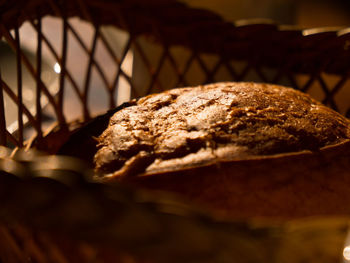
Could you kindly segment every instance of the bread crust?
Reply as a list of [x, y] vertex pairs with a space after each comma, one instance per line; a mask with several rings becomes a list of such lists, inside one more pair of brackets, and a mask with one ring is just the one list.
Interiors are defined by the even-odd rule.
[[296, 90], [275, 85], [248, 83], [231, 83], [227, 82], [195, 87], [176, 89], [142, 98], [133, 105], [117, 112], [111, 117], [108, 127], [98, 139], [98, 150], [94, 158], [96, 170], [103, 176], [114, 177], [141, 174], [165, 172], [184, 169], [188, 167], [200, 166], [227, 160], [243, 160], [261, 156], [268, 156], [283, 153], [305, 151], [303, 150], [317, 151], [323, 147], [340, 143], [350, 138], [350, 125], [347, 119], [314, 100], [309, 96]]
[[196, 204], [207, 208], [229, 218], [263, 217], [286, 218], [294, 218], [323, 215], [350, 215], [350, 143], [349, 120], [314, 100], [310, 96], [292, 89], [274, 85], [250, 83], [218, 83], [210, 85], [178, 89], [145, 97], [131, 102], [110, 115], [107, 127], [98, 138], [98, 149], [94, 159], [97, 175], [96, 180], [108, 183], [121, 182], [131, 186], [176, 193]]
[[223, 160], [200, 166], [195, 166], [177, 170], [147, 174], [142, 174], [132, 177], [121, 178], [121, 182], [137, 187], [180, 194], [186, 200], [190, 200], [195, 204], [208, 208], [223, 216], [230, 218], [265, 217], [280, 219], [285, 218], [296, 218], [314, 216], [342, 216], [350, 214], [350, 140], [338, 144], [324, 147], [317, 151], [306, 151], [278, 154], [267, 156], [256, 156], [240, 160]]

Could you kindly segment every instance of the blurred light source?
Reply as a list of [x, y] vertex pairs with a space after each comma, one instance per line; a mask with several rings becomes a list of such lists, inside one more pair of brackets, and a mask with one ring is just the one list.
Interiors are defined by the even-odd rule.
[[345, 260], [345, 262], [350, 262], [350, 246], [346, 246], [343, 251], [343, 256]]
[[59, 74], [61, 72], [61, 68], [59, 64], [57, 63], [55, 63], [54, 67], [54, 71]]

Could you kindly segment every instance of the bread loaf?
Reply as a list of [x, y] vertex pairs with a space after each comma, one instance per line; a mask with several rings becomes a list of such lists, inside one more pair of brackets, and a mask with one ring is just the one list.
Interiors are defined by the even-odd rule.
[[175, 89], [132, 101], [128, 106], [116, 112], [110, 119], [108, 127], [98, 138], [98, 150], [94, 158], [95, 168], [99, 179], [107, 182], [116, 181], [125, 182], [133, 185], [178, 193], [195, 202], [232, 217], [261, 216], [286, 217], [295, 217], [325, 214], [350, 214], [350, 126], [349, 120], [303, 93], [290, 88], [275, 85], [251, 83], [227, 83]]

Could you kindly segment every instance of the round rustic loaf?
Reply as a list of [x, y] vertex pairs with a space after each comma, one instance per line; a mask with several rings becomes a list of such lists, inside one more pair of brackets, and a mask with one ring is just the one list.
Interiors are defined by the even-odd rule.
[[349, 120], [303, 93], [296, 90], [275, 85], [248, 83], [231, 83], [227, 82], [201, 86], [175, 89], [135, 100], [117, 112], [110, 118], [108, 126], [98, 138], [98, 149], [94, 157], [95, 168], [98, 175], [97, 179], [107, 182], [117, 181], [151, 189], [156, 189], [178, 193], [190, 200], [231, 217], [263, 216], [276, 217], [295, 217], [315, 215], [335, 215], [350, 214], [350, 126]]

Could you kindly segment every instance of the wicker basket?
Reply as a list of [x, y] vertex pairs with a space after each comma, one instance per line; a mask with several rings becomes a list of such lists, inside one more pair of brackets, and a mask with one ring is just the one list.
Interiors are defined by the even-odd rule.
[[[65, 142], [71, 131], [100, 113], [112, 108], [129, 97], [137, 97], [175, 87], [200, 84], [218, 81], [257, 81], [283, 84], [310, 93], [325, 104], [346, 115], [350, 116], [350, 30], [329, 28], [302, 30], [294, 27], [278, 25], [270, 21], [240, 21], [229, 23], [210, 11], [191, 8], [177, 1], [167, 0], [138, 1], [96, 0], [20, 0], [16, 1], [0, 1], [0, 32], [5, 43], [13, 50], [14, 66], [14, 85], [5, 73], [6, 65], [2, 67], [0, 98], [0, 144], [17, 149], [12, 153], [2, 148], [1, 157], [0, 198], [5, 202], [0, 211], [2, 222], [0, 229], [0, 262], [232, 262], [236, 260], [242, 262], [339, 262], [348, 227], [348, 220], [327, 218], [284, 223], [252, 221], [223, 222], [168, 196], [159, 196], [122, 188], [113, 188], [89, 182], [89, 170], [77, 160], [43, 156], [33, 151], [23, 152], [21, 148], [34, 148], [53, 153]], [[9, 103], [13, 106], [10, 124]], [[48, 80], [47, 74], [53, 74], [55, 80]], [[31, 89], [27, 90], [29, 83], [33, 83]]]

